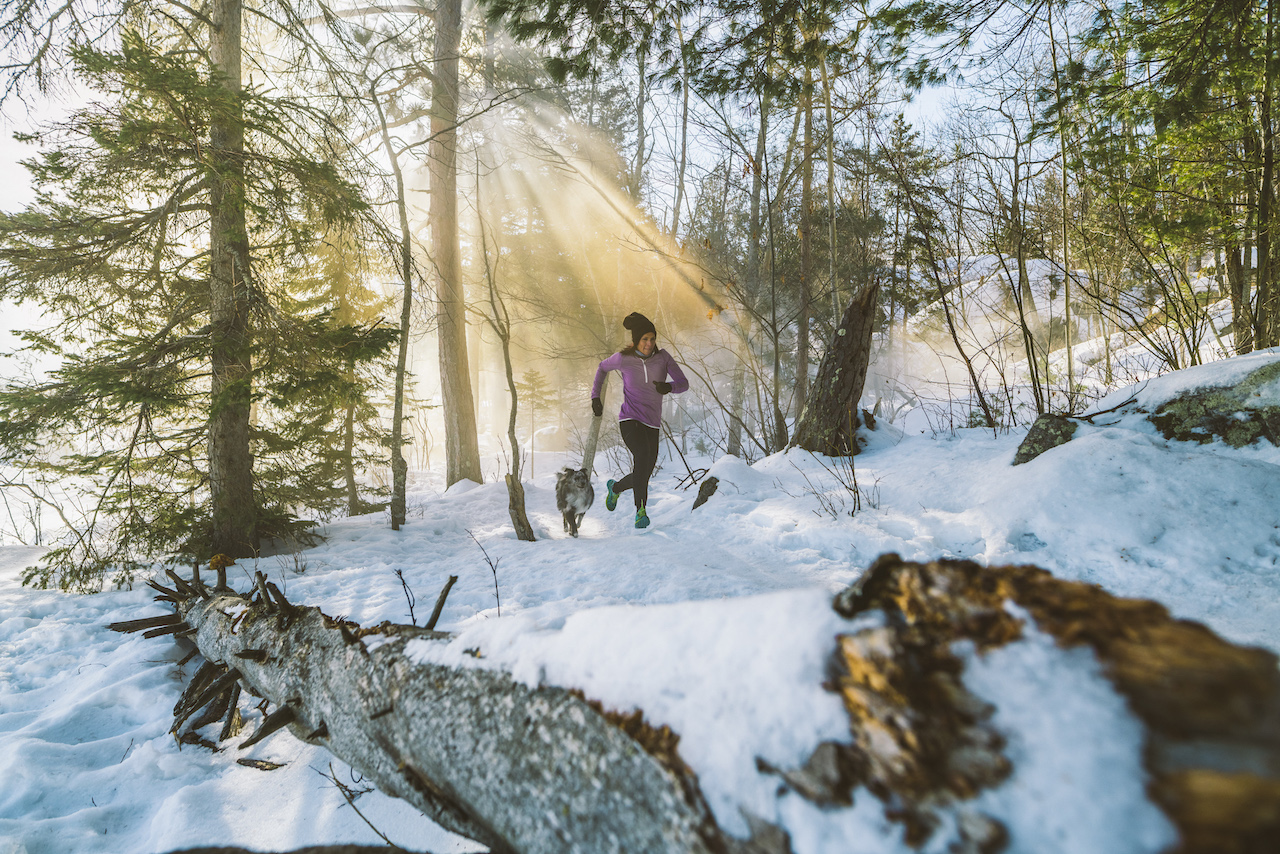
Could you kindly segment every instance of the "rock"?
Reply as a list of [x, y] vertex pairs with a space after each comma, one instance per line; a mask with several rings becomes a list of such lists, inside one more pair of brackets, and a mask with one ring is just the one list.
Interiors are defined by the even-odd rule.
[[699, 487], [699, 491], [691, 509], [695, 510], [703, 504], [707, 502], [716, 492], [718, 487], [718, 478], [714, 476], [709, 476], [703, 480]]
[[1043, 414], [1038, 417], [1017, 450], [1012, 465], [1018, 465], [1028, 462], [1041, 454], [1070, 440], [1076, 431], [1077, 423], [1063, 416], [1051, 414]]
[[1265, 387], [1280, 384], [1280, 360], [1258, 368], [1234, 386], [1200, 388], [1180, 395], [1162, 404], [1147, 418], [1168, 439], [1206, 443], [1218, 438], [1233, 447], [1244, 447], [1262, 438], [1280, 447], [1280, 406], [1265, 402], [1277, 398], [1274, 393], [1264, 395]]

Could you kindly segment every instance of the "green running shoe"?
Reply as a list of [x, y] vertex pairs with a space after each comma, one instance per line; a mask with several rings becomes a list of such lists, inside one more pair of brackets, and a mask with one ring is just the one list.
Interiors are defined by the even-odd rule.
[[608, 511], [614, 511], [617, 505], [618, 495], [613, 488], [616, 482], [615, 480], [611, 479], [607, 481], [607, 493], [605, 501], [606, 507]]
[[635, 528], [640, 529], [646, 528], [649, 526], [650, 522], [644, 507], [641, 507], [637, 509], [635, 517]]

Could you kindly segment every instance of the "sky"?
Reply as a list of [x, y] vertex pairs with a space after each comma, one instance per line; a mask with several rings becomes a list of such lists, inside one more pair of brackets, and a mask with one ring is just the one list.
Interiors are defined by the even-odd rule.
[[[232, 568], [232, 584], [245, 590], [251, 570], [261, 569], [294, 600], [368, 624], [409, 621], [409, 603], [396, 571], [414, 594], [420, 624], [448, 575], [458, 575], [438, 626], [454, 636], [415, 651], [415, 660], [462, 664], [500, 668], [525, 683], [575, 688], [617, 710], [641, 709], [653, 725], [669, 724], [719, 823], [733, 834], [745, 831], [744, 810], [783, 826], [797, 854], [906, 851], [901, 831], [874, 796], [859, 790], [851, 808], [817, 809], [757, 769], [757, 756], [778, 768], [798, 768], [820, 741], [851, 739], [842, 704], [821, 687], [836, 635], [854, 629], [829, 604], [878, 554], [893, 551], [908, 559], [971, 558], [984, 564], [1033, 563], [1063, 578], [1094, 582], [1115, 595], [1155, 598], [1177, 617], [1201, 621], [1228, 640], [1280, 652], [1280, 450], [1265, 443], [1240, 449], [1165, 440], [1138, 412], [1188, 387], [1231, 381], [1280, 355], [1273, 349], [1148, 380], [1097, 403], [1098, 412], [1138, 395], [1128, 407], [1080, 427], [1074, 440], [1020, 467], [1010, 465], [1023, 431], [997, 435], [978, 429], [935, 431], [922, 416], [880, 423], [855, 461], [864, 506], [851, 516], [852, 496], [830, 460], [794, 450], [748, 464], [734, 457], [690, 460], [720, 479], [717, 495], [696, 511], [680, 457], [665, 445], [648, 508], [653, 527], [635, 530], [626, 494], [614, 513], [604, 510], [603, 480], [620, 475], [616, 453], [597, 456], [596, 498], [577, 540], [566, 536], [555, 508], [553, 470], [570, 459], [546, 452], [526, 493], [537, 542], [515, 540], [501, 483], [443, 485], [441, 471], [413, 472], [408, 525], [395, 534], [380, 513], [327, 523], [324, 544]], [[172, 640], [111, 633], [106, 623], [164, 612], [144, 588], [82, 596], [20, 587], [17, 574], [40, 556], [38, 548], [0, 547], [0, 846], [0, 854], [127, 851], [149, 854], [203, 844], [286, 849], [324, 843], [380, 841], [332, 782], [360, 780], [343, 762], [283, 731], [244, 751], [240, 735], [217, 752], [177, 744], [168, 732], [173, 705], [197, 666]], [[1012, 852], [1155, 852], [1170, 845], [1175, 831], [1144, 793], [1141, 728], [1087, 651], [1064, 652], [1036, 631], [986, 656], [963, 650], [965, 687], [992, 704], [1016, 773], [976, 803], [1010, 828]], [[460, 852], [480, 849], [437, 828], [403, 803], [371, 790], [354, 805], [385, 836], [410, 851]], [[945, 851], [956, 830], [945, 823], [923, 850]], [[1263, 402], [1280, 403], [1280, 382], [1260, 390]], [[280, 765], [269, 772], [238, 763], [246, 758]], [[245, 705], [251, 729], [261, 715]]]

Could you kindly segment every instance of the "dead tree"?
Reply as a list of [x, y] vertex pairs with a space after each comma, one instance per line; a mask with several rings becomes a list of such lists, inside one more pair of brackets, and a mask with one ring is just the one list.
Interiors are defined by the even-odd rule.
[[[407, 801], [445, 828], [488, 845], [493, 852], [727, 852], [737, 845], [722, 835], [700, 793], [696, 777], [679, 758], [671, 730], [650, 728], [638, 714], [614, 715], [574, 693], [555, 687], [530, 688], [499, 671], [425, 663], [433, 645], [447, 643], [450, 635], [413, 627], [385, 624], [367, 629], [288, 602], [278, 588], [259, 573], [254, 597], [204, 587], [197, 574], [190, 582], [170, 571], [174, 589], [152, 583], [177, 610], [175, 614], [114, 624], [116, 630], [175, 635], [191, 639], [206, 660], [175, 709], [175, 735], [187, 722], [204, 727], [226, 716], [223, 739], [238, 731], [240, 686], [276, 705], [242, 747], [251, 745], [286, 727], [299, 738], [325, 747], [387, 793]], [[189, 731], [181, 741], [207, 743]]]
[[872, 334], [875, 321], [879, 289], [878, 282], [874, 282], [851, 301], [820, 364], [812, 392], [797, 426], [792, 445], [811, 452], [835, 456], [858, 454], [856, 439], [857, 405], [862, 393], [870, 360]]

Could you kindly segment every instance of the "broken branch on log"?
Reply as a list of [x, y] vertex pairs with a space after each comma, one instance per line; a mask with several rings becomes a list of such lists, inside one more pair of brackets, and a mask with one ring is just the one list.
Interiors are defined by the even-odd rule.
[[258, 743], [297, 719], [297, 714], [291, 706], [285, 705], [266, 717], [255, 733], [241, 745], [241, 749], [245, 749]]
[[162, 615], [134, 620], [115, 622], [107, 625], [110, 630], [123, 633], [131, 633], [162, 626], [185, 625], [180, 615], [175, 613], [170, 613]]
[[162, 594], [176, 601], [180, 598], [177, 591], [166, 587], [152, 579], [147, 582], [148, 585]]
[[171, 634], [176, 634], [185, 632], [191, 628], [184, 622], [178, 622], [145, 631], [143, 636], [146, 638], [153, 638]]
[[255, 584], [258, 594], [258, 603], [269, 611], [273, 610], [273, 604], [271, 596], [267, 588], [267, 579], [264, 573], [258, 571], [255, 575]]
[[271, 595], [273, 600], [282, 612], [288, 615], [293, 613], [296, 609], [286, 598], [281, 590], [272, 582], [267, 581], [266, 588]]
[[199, 696], [186, 710], [183, 714], [177, 717], [171, 731], [176, 733], [181, 726], [190, 716], [210, 702], [224, 691], [228, 689], [240, 679], [241, 675], [239, 669], [232, 668], [217, 680], [203, 692]]
[[197, 670], [195, 674], [175, 705], [173, 712], [175, 717], [187, 711], [191, 703], [214, 681], [225, 672], [225, 668], [211, 662], [205, 661]]
[[434, 630], [452, 586], [457, 582], [458, 576], [454, 575], [450, 575], [439, 595], [429, 619], [426, 624], [425, 628], [429, 630]]
[[220, 720], [225, 716], [231, 697], [232, 691], [228, 690], [218, 695], [206, 707], [205, 712], [190, 723], [189, 730], [195, 731]]
[[243, 723], [238, 706], [241, 690], [241, 685], [237, 682], [231, 687], [227, 711], [224, 720], [224, 724], [219, 736], [219, 741], [224, 741], [235, 736], [242, 727]]
[[179, 597], [185, 600], [197, 596], [200, 592], [189, 583], [170, 568], [165, 570], [165, 574], [175, 583], [175, 588]]

